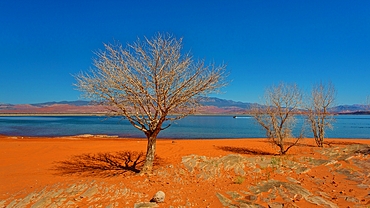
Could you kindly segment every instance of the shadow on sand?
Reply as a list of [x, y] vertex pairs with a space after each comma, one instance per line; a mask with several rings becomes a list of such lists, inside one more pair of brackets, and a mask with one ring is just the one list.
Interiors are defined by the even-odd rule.
[[324, 141], [324, 145], [328, 145], [330, 147], [337, 145], [350, 145], [355, 144], [359, 144], [361, 143], [346, 141]]
[[[295, 144], [292, 146], [301, 147], [318, 147], [314, 144], [309, 144], [303, 141], [301, 141], [301, 140], [305, 140], [306, 139], [302, 139]], [[285, 139], [287, 140], [283, 143], [287, 146], [289, 146], [293, 144], [295, 139]], [[266, 141], [260, 141], [262, 142], [270, 144], [272, 146], [276, 146], [272, 140], [268, 139], [264, 140]]]
[[275, 155], [275, 154], [257, 149], [245, 148], [240, 147], [222, 146], [216, 146], [216, 148], [221, 150], [231, 152], [240, 154], [257, 155]]
[[[88, 176], [109, 177], [113, 176], [139, 173], [142, 166], [143, 166], [145, 159], [145, 154], [142, 152], [128, 152], [103, 153], [87, 154], [83, 154], [74, 156], [69, 160], [62, 161], [58, 161], [53, 169], [57, 175], [73, 175]], [[156, 156], [156, 161], [158, 158]]]

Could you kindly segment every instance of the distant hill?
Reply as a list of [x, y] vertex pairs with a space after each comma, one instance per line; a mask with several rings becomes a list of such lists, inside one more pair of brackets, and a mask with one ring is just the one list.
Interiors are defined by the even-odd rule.
[[[98, 114], [106, 112], [104, 106], [97, 106], [93, 105], [88, 101], [63, 101], [59, 102], [50, 102], [30, 104], [17, 105], [9, 104], [0, 104], [0, 114]], [[197, 114], [243, 114], [255, 104], [249, 103], [239, 102], [211, 97], [209, 98], [201, 97], [199, 102], [203, 105], [197, 109]]]
[[331, 112], [342, 113], [352, 113], [365, 112], [370, 111], [369, 106], [367, 105], [353, 104], [355, 105], [342, 105], [336, 106], [330, 109]]
[[201, 97], [200, 100], [201, 104], [205, 106], [215, 106], [220, 108], [231, 107], [235, 107], [243, 109], [249, 109], [254, 105], [258, 105], [255, 103], [249, 103], [237, 101], [222, 99], [214, 97], [208, 97], [210, 98], [205, 97]]
[[[97, 106], [93, 105], [88, 101], [72, 101], [50, 102], [31, 104], [16, 105], [10, 104], [0, 104], [0, 114], [101, 114], [105, 113], [106, 109], [102, 106]], [[197, 109], [197, 114], [244, 114], [254, 106], [259, 104], [254, 103], [240, 102], [212, 97], [207, 98], [205, 97], [201, 97], [199, 102], [203, 105]], [[365, 105], [353, 104], [355, 105], [342, 105], [336, 106], [330, 109], [331, 112], [341, 114], [370, 114], [370, 109]]]
[[69, 101], [53, 102], [49, 102], [33, 104], [30, 105], [40, 107], [44, 106], [48, 106], [58, 104], [64, 104], [78, 106], [86, 106], [91, 104], [91, 102], [87, 101], [83, 101], [80, 100], [76, 101]]
[[106, 112], [104, 106], [95, 106], [90, 104], [86, 101], [64, 101], [62, 102], [51, 102], [32, 104], [23, 104], [19, 105], [7, 104], [0, 104], [0, 114], [98, 114]]

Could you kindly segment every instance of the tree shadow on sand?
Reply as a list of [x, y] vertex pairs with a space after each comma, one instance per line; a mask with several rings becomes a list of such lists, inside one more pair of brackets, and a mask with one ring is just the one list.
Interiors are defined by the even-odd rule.
[[360, 144], [360, 143], [348, 141], [324, 141], [324, 145], [328, 145], [330, 147], [337, 145], [347, 145]]
[[[58, 161], [53, 169], [57, 175], [74, 175], [87, 176], [110, 177], [119, 175], [138, 174], [145, 161], [145, 154], [142, 152], [138, 152], [120, 151], [122, 152], [107, 153], [83, 154], [74, 156], [69, 160], [62, 161]], [[153, 165], [157, 165], [161, 159], [156, 156], [156, 161]]]
[[[295, 145], [292, 146], [301, 147], [317, 147], [317, 145], [311, 144], [310, 144], [303, 142], [297, 141], [299, 142], [295, 144], [291, 141], [285, 141], [284, 144], [288, 146], [292, 145], [293, 144]], [[266, 141], [260, 141], [266, 143], [267, 143], [273, 146], [274, 147], [277, 145], [272, 141], [269, 139], [264, 140]]]
[[223, 146], [217, 146], [216, 148], [221, 150], [231, 152], [240, 154], [257, 155], [277, 155], [270, 152], [263, 151], [258, 149], [246, 148], [241, 147]]

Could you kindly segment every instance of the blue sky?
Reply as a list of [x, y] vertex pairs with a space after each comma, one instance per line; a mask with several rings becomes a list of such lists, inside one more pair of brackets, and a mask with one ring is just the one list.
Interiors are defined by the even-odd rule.
[[83, 1], [49, 1], [35, 0], [31, 1], [5, 0], [0, 2], [0, 103], [20, 104], [53, 101], [76, 100], [80, 98], [81, 93], [72, 85], [75, 81], [72, 75], [90, 69], [95, 51], [103, 48], [103, 44], [118, 41], [124, 44], [133, 42], [139, 37], [151, 37], [159, 32], [168, 32], [179, 38], [184, 38], [184, 52], [190, 51], [194, 57], [219, 64], [226, 63], [230, 72], [229, 80], [233, 81], [217, 97], [231, 100], [249, 102], [259, 102], [266, 88], [279, 82], [296, 83], [305, 91], [309, 91], [312, 85], [319, 82], [332, 82], [337, 90], [337, 104], [363, 104], [370, 92], [370, 1], [318, 0], [264, 1], [258, 0], [220, 1], [222, 0], [202, 1], [191, 0], [187, 1], [114, 1], [110, 0], [100, 1], [89, 0]]

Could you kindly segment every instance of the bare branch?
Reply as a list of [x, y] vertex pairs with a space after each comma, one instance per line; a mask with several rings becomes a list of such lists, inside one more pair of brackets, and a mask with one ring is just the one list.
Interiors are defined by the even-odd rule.
[[326, 84], [320, 83], [312, 87], [311, 96], [309, 99], [307, 107], [306, 105], [307, 113], [307, 120], [311, 125], [311, 129], [316, 143], [319, 147], [323, 147], [324, 138], [325, 136], [325, 132], [326, 128], [332, 128], [332, 123], [335, 121], [333, 115], [329, 112], [329, 108], [330, 108], [334, 105], [336, 92], [333, 84], [330, 82]]
[[280, 149], [280, 154], [285, 154], [292, 146], [296, 145], [301, 137], [295, 138], [293, 142], [289, 144], [288, 140], [293, 139], [292, 130], [296, 122], [294, 115], [298, 109], [301, 104], [302, 100], [302, 94], [296, 84], [290, 85], [282, 83], [277, 86], [273, 86], [266, 90], [264, 98], [265, 98], [265, 102], [263, 106], [259, 106], [252, 108], [251, 114], [254, 117], [258, 124], [260, 124], [266, 132], [267, 138]]

